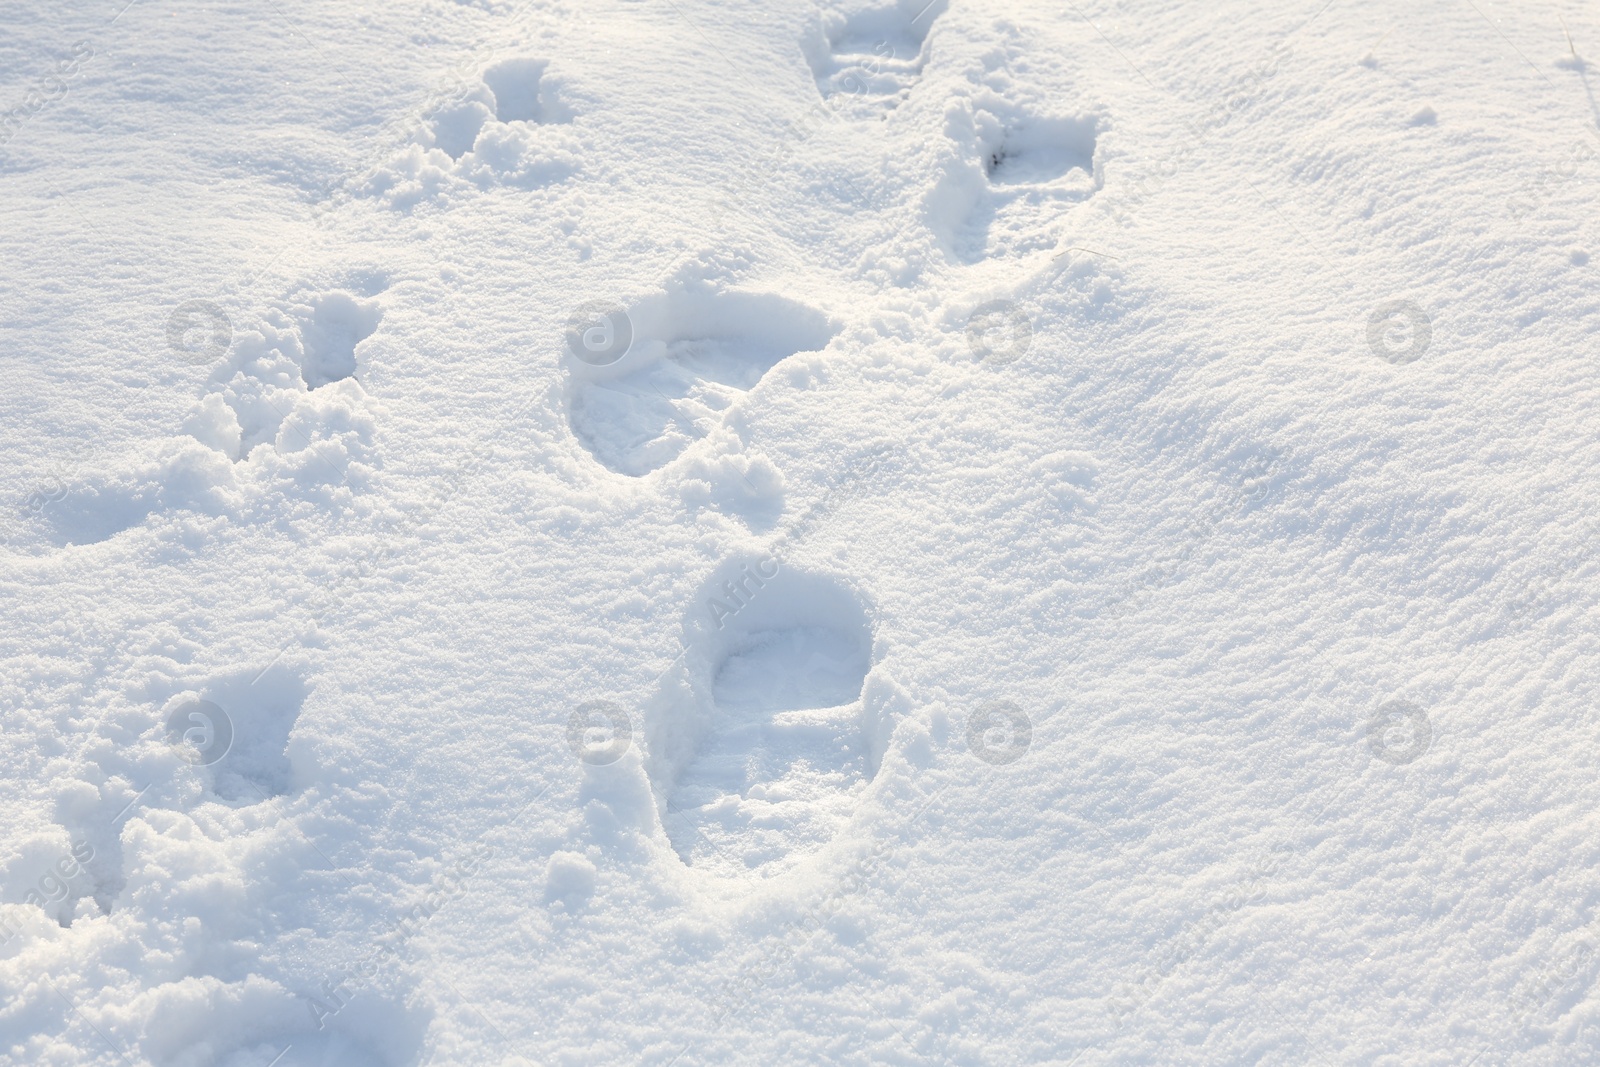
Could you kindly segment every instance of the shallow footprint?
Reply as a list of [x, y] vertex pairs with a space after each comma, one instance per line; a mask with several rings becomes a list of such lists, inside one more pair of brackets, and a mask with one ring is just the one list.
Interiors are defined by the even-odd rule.
[[866, 106], [895, 106], [918, 80], [926, 60], [926, 41], [933, 23], [944, 11], [946, 0], [904, 0], [893, 5], [862, 11], [831, 27], [826, 36], [827, 49], [811, 61], [820, 94], [833, 105], [851, 101]]
[[568, 414], [574, 434], [596, 460], [615, 473], [639, 477], [667, 464], [721, 422], [726, 412], [776, 364], [793, 353], [823, 349], [839, 328], [817, 310], [773, 294], [724, 293], [716, 294], [676, 294], [645, 299], [630, 309], [610, 312], [634, 338], [616, 363], [597, 366], [580, 358], [568, 358]]
[[548, 60], [527, 56], [502, 59], [434, 106], [425, 121], [400, 152], [371, 170], [357, 184], [360, 194], [378, 197], [397, 209], [408, 210], [464, 182], [485, 190], [498, 186], [534, 189], [570, 177], [580, 166], [581, 143], [569, 126], [577, 116], [564, 99], [560, 79], [551, 75]]

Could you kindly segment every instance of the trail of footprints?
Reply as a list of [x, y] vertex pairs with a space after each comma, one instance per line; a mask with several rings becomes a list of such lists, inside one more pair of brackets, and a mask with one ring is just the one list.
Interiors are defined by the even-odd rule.
[[[972, 263], [992, 257], [1012, 257], [1052, 247], [1054, 240], [1046, 225], [1071, 205], [1096, 193], [1102, 182], [1094, 164], [1100, 120], [1096, 115], [1054, 115], [1013, 99], [1011, 78], [1000, 55], [987, 57], [980, 89], [969, 101], [970, 128], [958, 121], [951, 132], [961, 140], [959, 161], [947, 168], [929, 198], [929, 218], [946, 248], [959, 262]], [[820, 96], [830, 112], [855, 119], [884, 118], [909, 97], [930, 58], [933, 27], [948, 7], [947, 0], [902, 0], [898, 3], [859, 10], [849, 17], [834, 15], [807, 51]]]
[[[286, 455], [308, 448], [318, 439], [337, 438], [342, 462], [364, 458], [374, 429], [360, 393], [326, 388], [358, 377], [360, 347], [376, 330], [383, 314], [376, 298], [389, 284], [380, 271], [354, 273], [342, 287], [301, 293], [267, 315], [251, 330], [234, 337], [229, 325], [225, 359], [212, 375], [211, 388], [185, 422], [184, 432], [237, 464], [267, 443]], [[408, 150], [366, 178], [364, 191], [401, 208], [415, 203], [452, 180], [531, 187], [571, 175], [576, 166], [566, 141], [541, 136], [541, 131], [570, 125], [573, 115], [548, 73], [548, 61], [522, 55], [501, 60], [481, 72], [463, 91], [435, 108]], [[7, 523], [4, 534], [26, 550], [36, 537], [50, 547], [99, 543], [145, 521], [154, 512], [182, 507], [214, 515], [227, 509], [219, 492], [224, 475], [190, 456], [172, 455], [144, 469], [106, 472], [69, 486], [58, 477], [28, 497], [27, 512], [43, 518], [39, 535], [24, 521]], [[216, 323], [203, 314], [194, 316], [187, 341], [203, 350]]]
[[[868, 605], [847, 581], [767, 559], [728, 562], [706, 581], [684, 622], [684, 663], [667, 678], [646, 714], [646, 768], [670, 843], [687, 866], [721, 877], [771, 877], [789, 870], [832, 840], [847, 824], [886, 750], [889, 733], [910, 704], [887, 680], [873, 681], [874, 640]], [[614, 362], [567, 359], [566, 402], [573, 435], [599, 464], [617, 475], [639, 478], [672, 463], [729, 417], [742, 397], [789, 355], [824, 349], [840, 327], [820, 311], [774, 294], [688, 291], [671, 287], [618, 312], [635, 333], [625, 354]], [[1050, 243], [1037, 226], [1041, 214], [1089, 196], [1098, 188], [1095, 159], [1099, 121], [1095, 116], [1050, 116], [1010, 102], [1002, 90], [1008, 77], [994, 61], [989, 84], [972, 98], [968, 167], [948, 178], [963, 209], [946, 215], [940, 236], [961, 261], [1021, 253]], [[909, 96], [929, 59], [930, 29], [946, 8], [945, 0], [867, 9], [825, 27], [826, 49], [811, 49], [813, 74], [822, 100], [857, 120], [886, 115]]]
[[[647, 710], [645, 771], [661, 807], [663, 830], [685, 865], [716, 876], [771, 877], [792, 869], [842, 832], [883, 757], [890, 730], [910, 704], [873, 676], [874, 636], [869, 604], [849, 581], [767, 558], [729, 561], [705, 582], [684, 622], [686, 657]], [[669, 465], [725, 421], [746, 395], [788, 356], [825, 349], [841, 326], [815, 307], [771, 293], [691, 291], [679, 286], [626, 308], [635, 337], [625, 357], [604, 366], [569, 360], [565, 397], [571, 430], [597, 464], [618, 475], [637, 479]], [[361, 375], [364, 343], [379, 329], [387, 280], [375, 272], [293, 300], [235, 343], [185, 430], [233, 464], [244, 463], [264, 445], [287, 454], [318, 437], [339, 437], [347, 457], [359, 458], [372, 439], [358, 390], [340, 390]], [[540, 128], [568, 125], [573, 117], [539, 59], [515, 58], [493, 65], [464, 95], [436, 109], [410, 150], [369, 179], [367, 191], [403, 208], [453, 179], [531, 185], [570, 174], [576, 165], [540, 136]], [[1093, 192], [1097, 123], [1091, 118], [1037, 116], [990, 93], [977, 99], [971, 116], [981, 189], [971, 195], [968, 213], [941, 235], [968, 260], [1008, 249], [992, 238], [1029, 204], [1079, 198]], [[871, 9], [829, 27], [826, 50], [812, 64], [818, 92], [860, 118], [891, 111], [913, 90], [928, 60], [930, 31], [948, 0]], [[210, 794], [237, 806], [289, 791], [288, 737], [308, 690], [297, 677], [279, 668], [258, 678], [217, 678], [196, 692], [232, 711], [233, 749], [227, 762], [208, 769]], [[58, 544], [93, 543], [135, 524], [168, 500], [160, 486], [79, 485], [66, 493], [52, 519]], [[122, 889], [120, 835], [73, 827], [92, 849], [83, 884], [72, 888], [52, 912], [66, 926], [87, 900], [108, 913]], [[333, 1055], [353, 1063], [365, 1057], [336, 1034], [297, 1036], [302, 1063]], [[104, 767], [107, 779], [128, 769]]]
[[[381, 271], [353, 273], [342, 287], [302, 293], [265, 315], [254, 329], [228, 338], [225, 358], [212, 376], [211, 388], [184, 423], [184, 432], [237, 464], [248, 459], [258, 446], [269, 445], [286, 455], [306, 449], [319, 439], [338, 439], [341, 463], [365, 458], [374, 429], [361, 392], [326, 388], [358, 377], [361, 344], [375, 333], [383, 314], [376, 297], [389, 286]], [[366, 191], [401, 207], [416, 202], [452, 177], [484, 186], [497, 182], [528, 187], [568, 176], [575, 168], [565, 146], [540, 139], [539, 129], [569, 125], [574, 116], [547, 75], [549, 62], [527, 56], [507, 58], [485, 69], [463, 93], [434, 109], [410, 150], [366, 179]], [[31, 495], [28, 510], [42, 518], [42, 542], [54, 547], [99, 543], [145, 521], [153, 512], [184, 507], [212, 515], [227, 510], [218, 492], [221, 473], [188, 456], [172, 456], [143, 470], [110, 471], [69, 486], [56, 481]], [[216, 323], [196, 314], [187, 341], [203, 350]], [[33, 536], [26, 522], [12, 522], [4, 533], [25, 549]]]
[[[876, 764], [863, 725], [862, 689], [871, 664], [872, 638], [866, 610], [856, 592], [835, 578], [808, 573], [768, 559], [722, 568], [707, 585], [685, 625], [685, 644], [693, 650], [648, 714], [647, 772], [662, 809], [663, 827], [682, 860], [691, 867], [728, 875], [777, 874], [832, 839], [848, 819]], [[789, 355], [823, 349], [840, 327], [816, 309], [774, 294], [698, 291], [674, 286], [623, 311], [620, 328], [636, 333], [622, 357], [598, 366], [569, 351], [567, 397], [572, 431], [596, 461], [615, 473], [636, 478], [667, 465], [731, 413], [740, 398]]]
[[[336, 387], [357, 377], [361, 361], [360, 345], [377, 330], [383, 314], [375, 296], [388, 286], [381, 274], [358, 273], [349, 277], [350, 288], [305, 293], [269, 313], [254, 329], [231, 339], [211, 378], [211, 388], [187, 421], [188, 434], [214, 451], [223, 464], [245, 464], [258, 449], [268, 448], [274, 460], [324, 479], [335, 470], [304, 454], [317, 442], [336, 442], [346, 459], [360, 457], [372, 442], [361, 389]], [[194, 725], [216, 749], [195, 764], [206, 785], [202, 797], [244, 807], [289, 792], [288, 738], [309, 690], [299, 676], [280, 665], [205, 678], [192, 688], [173, 687], [158, 716], [164, 725], [173, 713], [187, 724], [167, 739], [193, 757], [183, 737], [188, 722], [183, 709], [196, 709]], [[58, 545], [96, 543], [134, 526], [163, 506], [211, 510], [206, 492], [220, 482], [215, 469], [194, 464], [191, 444], [157, 470], [126, 471], [66, 488], [43, 514]], [[120, 826], [142, 806], [108, 799], [90, 815], [65, 827], [82, 862], [83, 879], [66, 883], [50, 897], [50, 913], [65, 927], [90, 903], [109, 914], [124, 884]], [[118, 748], [89, 787], [119, 778], [137, 783], [145, 773]], [[159, 806], [161, 790], [144, 796], [142, 807]], [[220, 720], [197, 700], [222, 710]]]
[[[664, 830], [686, 865], [724, 875], [781, 874], [840, 832], [877, 767], [891, 724], [865, 695], [873, 660], [872, 626], [862, 596], [838, 578], [767, 561], [720, 571], [706, 585], [684, 626], [690, 654], [673, 689], [662, 693], [649, 719], [647, 773], [662, 805]], [[816, 309], [777, 294], [679, 289], [642, 299], [626, 310], [636, 336], [624, 358], [604, 366], [569, 360], [566, 397], [570, 427], [594, 460], [616, 474], [637, 478], [663, 468], [722, 423], [750, 390], [787, 357], [826, 348], [840, 325]], [[236, 464], [267, 443], [284, 451], [285, 421], [305, 437], [355, 426], [353, 450], [371, 442], [349, 397], [334, 405], [304, 403], [314, 394], [359, 375], [362, 343], [379, 327], [385, 280], [376, 274], [296, 300], [239, 341], [185, 429]], [[533, 181], [543, 164], [530, 163], [535, 127], [569, 123], [573, 115], [547, 83], [545, 62], [518, 57], [484, 70], [480, 85], [435, 112], [416, 146], [373, 187], [396, 201], [421, 194], [426, 168], [451, 169], [460, 177]], [[942, 236], [969, 259], [996, 251], [990, 230], [1004, 230], [1022, 205], [1079, 198], [1093, 192], [1097, 123], [1093, 118], [1037, 116], [988, 92], [976, 98], [971, 117], [982, 189], [963, 219]], [[812, 64], [819, 93], [865, 114], [894, 108], [912, 90], [928, 59], [929, 31], [946, 4], [876, 8], [831, 27], [826, 54]], [[120, 495], [103, 487], [77, 487], [55, 514], [60, 544], [97, 541], [141, 520], [161, 501], [147, 488]], [[217, 786], [230, 795], [251, 786], [281, 793], [283, 729], [272, 726], [260, 769]]]

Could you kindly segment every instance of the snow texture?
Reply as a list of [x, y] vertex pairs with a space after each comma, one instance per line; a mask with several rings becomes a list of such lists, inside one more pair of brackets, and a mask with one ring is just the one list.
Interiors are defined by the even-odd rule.
[[424, 1064], [1600, 1064], [1600, 562], [1600, 222], [1600, 10], [1588, 4], [1068, 0], [429, 0], [238, 3], [12, 0], [0, 36], [0, 362], [0, 1063], [52, 1067], [420, 1067]]

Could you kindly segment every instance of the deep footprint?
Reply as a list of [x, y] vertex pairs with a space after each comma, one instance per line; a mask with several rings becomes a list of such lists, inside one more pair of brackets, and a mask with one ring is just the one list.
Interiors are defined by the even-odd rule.
[[817, 310], [772, 294], [725, 293], [663, 296], [643, 300], [627, 313], [636, 337], [626, 355], [614, 365], [598, 368], [569, 357], [568, 406], [570, 428], [592, 456], [610, 471], [638, 477], [665, 466], [722, 421], [727, 411], [776, 364], [793, 353], [823, 349], [839, 328]]
[[930, 201], [933, 228], [957, 259], [970, 264], [991, 257], [1012, 257], [1054, 248], [1058, 234], [1052, 224], [1073, 206], [1093, 196], [1101, 186], [1095, 160], [1101, 123], [1096, 114], [1041, 115], [991, 93], [976, 99], [969, 128], [957, 127], [955, 150], [961, 156], [947, 169]]
[[1080, 181], [1092, 178], [1097, 126], [1091, 118], [1047, 118], [1013, 114], [1006, 120], [982, 110], [976, 117], [986, 175], [992, 186], [1046, 185], [1067, 178], [1076, 170]]
[[346, 292], [334, 291], [312, 297], [308, 312], [300, 323], [302, 345], [302, 376], [309, 390], [354, 376], [358, 368], [356, 347], [375, 332], [381, 319], [381, 310], [375, 302], [361, 300]]
[[872, 772], [864, 726], [860, 693], [871, 664], [871, 636], [866, 614], [854, 593], [836, 580], [785, 570], [758, 586], [745, 583], [746, 604], [715, 633], [718, 644], [708, 662], [710, 679], [706, 729], [690, 743], [675, 781], [657, 781], [667, 799], [664, 823], [668, 838], [688, 866], [727, 876], [779, 874], [830, 841], [848, 821]]

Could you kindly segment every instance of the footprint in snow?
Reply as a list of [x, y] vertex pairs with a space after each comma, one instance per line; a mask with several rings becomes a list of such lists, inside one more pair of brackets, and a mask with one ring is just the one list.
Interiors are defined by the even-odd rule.
[[789, 869], [834, 838], [848, 821], [882, 757], [885, 732], [862, 695], [872, 663], [872, 632], [859, 594], [839, 579], [801, 571], [769, 557], [735, 568], [730, 565], [708, 582], [686, 626], [691, 647], [678, 682], [658, 705], [652, 722], [649, 767], [656, 794], [664, 800], [663, 828], [685, 865], [720, 875], [769, 877]]
[[569, 332], [567, 399], [569, 422], [576, 437], [596, 460], [612, 472], [637, 477], [663, 467], [722, 422], [741, 397], [778, 363], [794, 353], [823, 349], [840, 327], [817, 310], [773, 294], [678, 292], [647, 298], [627, 309], [598, 309]]
[[857, 117], [896, 107], [908, 94], [920, 76], [927, 59], [927, 43], [931, 27], [947, 7], [947, 0], [907, 0], [888, 6], [874, 8], [843, 19], [836, 18], [822, 30], [821, 39], [807, 43], [812, 69], [821, 96], [832, 106], [861, 111]]
[[929, 201], [934, 228], [957, 259], [968, 264], [995, 257], [1013, 257], [1051, 249], [1058, 241], [1051, 222], [1098, 191], [1103, 181], [1096, 162], [1100, 119], [1093, 114], [1063, 115], [1041, 114], [989, 92], [975, 98], [969, 124], [955, 124], [957, 143], [951, 146], [959, 158], [946, 170]]

